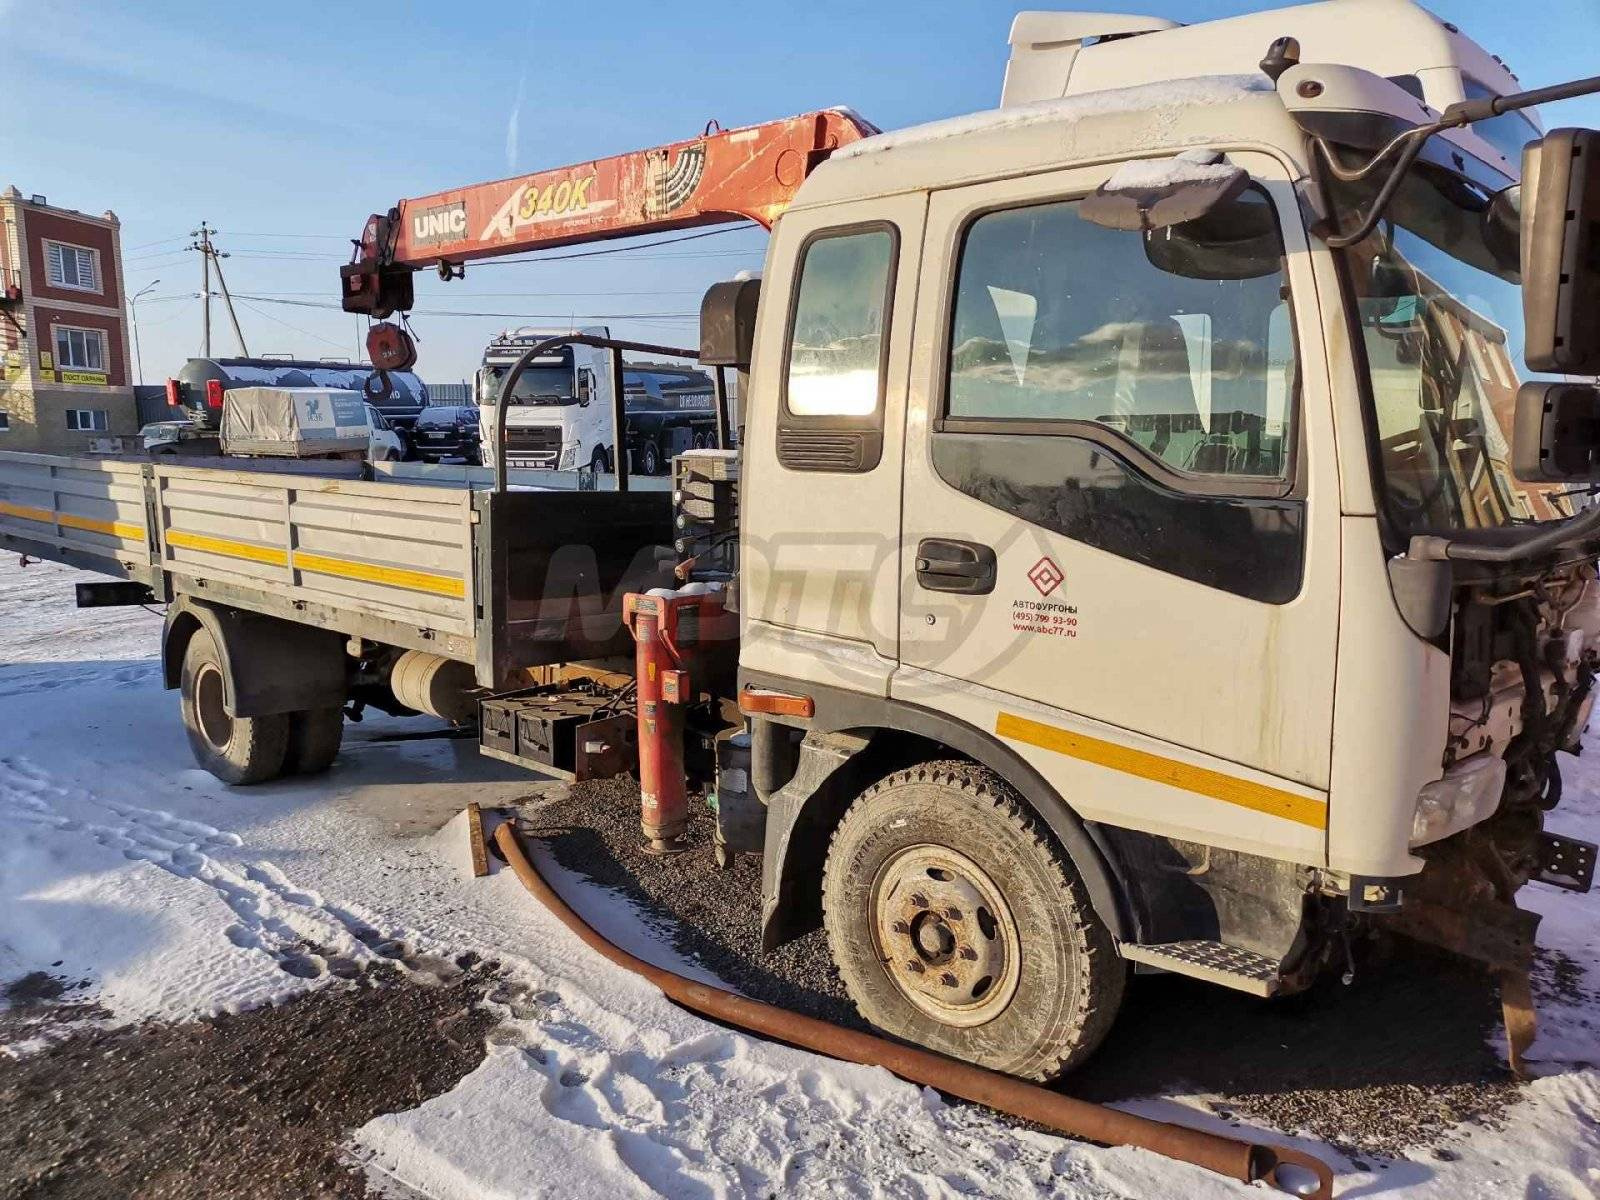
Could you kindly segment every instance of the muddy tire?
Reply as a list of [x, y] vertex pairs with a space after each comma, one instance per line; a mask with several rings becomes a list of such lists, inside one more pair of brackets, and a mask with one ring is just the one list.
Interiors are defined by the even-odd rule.
[[242, 785], [258, 783], [277, 777], [283, 767], [289, 735], [289, 717], [285, 713], [249, 718], [228, 716], [224, 706], [225, 680], [222, 658], [210, 633], [203, 628], [196, 630], [187, 646], [181, 672], [180, 701], [182, 716], [190, 746], [198, 764], [227, 784]]
[[342, 742], [344, 715], [342, 708], [335, 707], [300, 711], [290, 714], [287, 744], [282, 775], [314, 775], [324, 773], [335, 761]]
[[1127, 972], [1074, 867], [1013, 788], [992, 771], [960, 760], [926, 763], [888, 776], [857, 798], [833, 834], [823, 880], [824, 922], [832, 954], [851, 997], [863, 1017], [892, 1036], [1011, 1075], [1048, 1080], [1083, 1063], [1108, 1032], [1122, 998]]

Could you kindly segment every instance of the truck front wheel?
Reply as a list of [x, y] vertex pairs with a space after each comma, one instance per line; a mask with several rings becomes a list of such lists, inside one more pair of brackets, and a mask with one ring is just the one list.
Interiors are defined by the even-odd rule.
[[895, 772], [857, 797], [833, 835], [823, 877], [824, 921], [833, 957], [856, 1007], [867, 1020], [896, 1037], [1005, 1073], [1036, 1080], [1048, 1080], [1084, 1062], [1109, 1030], [1123, 993], [1127, 972], [1076, 871], [1014, 789], [992, 771], [963, 761], [939, 761]]
[[211, 633], [202, 627], [193, 633], [185, 652], [180, 679], [180, 705], [187, 736], [197, 763], [225, 783], [239, 785], [259, 783], [276, 777], [282, 771], [288, 743], [290, 718], [285, 713], [246, 718], [228, 715], [225, 705], [225, 666]]

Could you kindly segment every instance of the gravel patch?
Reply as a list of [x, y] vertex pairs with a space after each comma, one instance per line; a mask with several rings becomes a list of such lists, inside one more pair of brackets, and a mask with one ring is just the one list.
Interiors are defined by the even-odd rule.
[[624, 895], [655, 918], [656, 931], [674, 950], [696, 961], [745, 995], [818, 1018], [865, 1030], [828, 955], [825, 934], [819, 929], [764, 955], [760, 945], [759, 921], [761, 862], [758, 856], [740, 855], [730, 869], [718, 868], [712, 850], [714, 819], [706, 806], [692, 799], [685, 852], [664, 857], [645, 853], [639, 827], [639, 785], [628, 778], [583, 783], [522, 813], [525, 833], [545, 841], [560, 864]]
[[[1359, 950], [1355, 980], [1348, 987], [1332, 976], [1305, 994], [1269, 1002], [1172, 975], [1135, 976], [1119, 1019], [1096, 1057], [1058, 1086], [1077, 1097], [1102, 1102], [1175, 1094], [1214, 1095], [1217, 1114], [1240, 1127], [1268, 1125], [1323, 1140], [1360, 1160], [1413, 1156], [1464, 1127], [1495, 1122], [1521, 1090], [1490, 1045], [1501, 1019], [1495, 987], [1485, 972], [1443, 955], [1409, 947]], [[697, 801], [692, 804], [687, 853], [657, 858], [640, 850], [637, 785], [626, 779], [580, 784], [523, 812], [526, 832], [545, 839], [559, 863], [623, 894], [657, 917], [664, 940], [749, 996], [852, 1027], [867, 1029], [848, 1000], [819, 929], [764, 956], [759, 947], [760, 861], [742, 856], [731, 870], [718, 869], [711, 854], [712, 817]], [[1572, 974], [1553, 962], [1542, 969], [1558, 983]]]
[[0, 1061], [0, 1197], [12, 1200], [55, 1198], [201, 1200], [230, 1196], [258, 1200], [342, 1200], [370, 1196], [364, 1174], [345, 1159], [342, 1144], [350, 1131], [380, 1114], [409, 1108], [452, 1087], [483, 1059], [485, 1036], [497, 1017], [479, 1002], [496, 983], [492, 973], [467, 960], [449, 982], [423, 984], [397, 966], [385, 966], [271, 1007], [193, 1022], [78, 1031], [35, 1054]]

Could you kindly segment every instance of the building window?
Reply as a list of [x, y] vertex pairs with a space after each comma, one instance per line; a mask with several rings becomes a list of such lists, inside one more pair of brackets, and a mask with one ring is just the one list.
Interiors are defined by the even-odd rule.
[[4, 411], [0, 411], [0, 433], [8, 432], [10, 428], [9, 421], [9, 413]]
[[71, 409], [65, 411], [68, 430], [84, 432], [105, 432], [108, 427], [107, 410]]
[[46, 240], [45, 245], [48, 282], [53, 286], [75, 290], [99, 292], [98, 252], [92, 249]]
[[105, 371], [104, 334], [99, 330], [69, 327], [55, 327], [56, 361], [57, 368], [96, 371]]

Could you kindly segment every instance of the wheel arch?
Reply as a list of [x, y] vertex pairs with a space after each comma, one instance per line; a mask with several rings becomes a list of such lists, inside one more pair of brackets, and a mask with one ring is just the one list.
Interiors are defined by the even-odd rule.
[[163, 685], [170, 691], [181, 686], [183, 660], [195, 634], [203, 629], [211, 635], [222, 661], [225, 709], [232, 717], [251, 717], [344, 705], [347, 693], [346, 664], [341, 634], [184, 596], [168, 607], [162, 640]]
[[1095, 911], [1118, 941], [1139, 941], [1138, 914], [1127, 879], [1110, 844], [1019, 753], [992, 734], [940, 712], [887, 698], [839, 692], [772, 678], [740, 680], [787, 691], [802, 690], [815, 698], [817, 716], [804, 726], [810, 732], [845, 735], [847, 754], [813, 786], [788, 784], [770, 798], [763, 867], [763, 945], [769, 949], [812, 928], [820, 918], [821, 867], [831, 833], [856, 794], [896, 769], [941, 757], [961, 757], [992, 770], [1014, 788], [1031, 810], [1045, 823], [1083, 881]]

